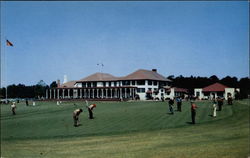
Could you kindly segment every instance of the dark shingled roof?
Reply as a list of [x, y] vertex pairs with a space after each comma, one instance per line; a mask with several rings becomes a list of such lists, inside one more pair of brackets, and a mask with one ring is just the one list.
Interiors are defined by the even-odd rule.
[[116, 77], [110, 74], [106, 73], [95, 73], [91, 75], [81, 79], [81, 80], [76, 81], [77, 83], [81, 82], [85, 82], [102, 81], [109, 81], [126, 80], [152, 80], [163, 81], [167, 81], [171, 82], [172, 81], [168, 79], [158, 73], [154, 71], [140, 69], [124, 77]]
[[84, 78], [81, 78], [83, 79], [76, 81], [78, 82], [82, 82], [97, 81], [113, 81], [118, 80], [118, 77], [113, 76], [107, 73], [97, 73], [93, 74]]
[[73, 88], [76, 82], [77, 81], [71, 81], [67, 82], [59, 86], [61, 87], [58, 88]]
[[124, 77], [120, 78], [122, 80], [145, 80], [143, 79], [151, 80], [166, 81], [172, 81], [168, 79], [158, 73], [154, 71], [147, 70], [141, 69], [138, 70]]
[[225, 91], [225, 88], [230, 88], [222, 84], [218, 83], [215, 83], [213, 84], [203, 88], [202, 91], [205, 92], [221, 92]]

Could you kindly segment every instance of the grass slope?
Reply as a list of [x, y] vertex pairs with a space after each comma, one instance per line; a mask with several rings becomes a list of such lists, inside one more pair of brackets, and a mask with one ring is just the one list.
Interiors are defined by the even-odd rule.
[[159, 102], [103, 102], [97, 103], [97, 107], [94, 112], [95, 120], [88, 120], [86, 110], [81, 116], [82, 127], [73, 128], [72, 114], [73, 110], [82, 106], [85, 103], [76, 102], [63, 103], [63, 105], [59, 106], [52, 102], [46, 102], [40, 103], [35, 107], [26, 107], [23, 103], [18, 104], [17, 115], [13, 117], [10, 112], [9, 106], [3, 105], [1, 109], [1, 155], [4, 157], [53, 157], [68, 157], [72, 158], [77, 157], [139, 157], [177, 157], [188, 158], [209, 157], [214, 158], [229, 157], [227, 158], [247, 157], [249, 152], [248, 147], [249, 121], [249, 105], [247, 101], [240, 101], [231, 106], [224, 106], [222, 112], [218, 112], [218, 117], [214, 118], [210, 117], [211, 111], [211, 102], [196, 102], [199, 107], [197, 114], [197, 125], [190, 125], [190, 107], [189, 103], [184, 103], [182, 112], [177, 112], [173, 115], [167, 114], [168, 110], [167, 103]]

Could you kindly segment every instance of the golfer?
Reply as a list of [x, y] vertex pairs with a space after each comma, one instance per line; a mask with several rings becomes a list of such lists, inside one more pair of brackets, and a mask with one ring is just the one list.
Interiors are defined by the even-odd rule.
[[213, 101], [213, 112], [212, 116], [215, 117], [216, 117], [216, 114], [217, 106], [215, 98]]
[[191, 101], [191, 112], [192, 124], [195, 124], [196, 108], [199, 108], [193, 103], [195, 102]]
[[219, 97], [217, 99], [219, 109], [218, 110], [218, 111], [222, 111], [223, 102], [223, 98]]
[[228, 105], [232, 105], [233, 104], [232, 100], [233, 101], [231, 94], [228, 96]]
[[15, 109], [16, 111], [16, 105], [14, 101], [13, 104], [11, 106], [12, 114], [15, 115], [16, 115]]
[[173, 110], [174, 103], [174, 99], [171, 98], [168, 103], [169, 105], [169, 110], [171, 114], [174, 114], [174, 108]]
[[81, 109], [76, 109], [73, 113], [74, 126], [76, 127], [80, 124], [78, 124], [79, 122], [79, 116], [82, 111], [83, 113], [83, 110]]
[[182, 101], [181, 97], [178, 97], [177, 100], [177, 111], [181, 112]]
[[94, 118], [93, 115], [93, 109], [96, 108], [96, 104], [92, 104], [88, 106], [89, 118], [89, 119], [93, 119]]

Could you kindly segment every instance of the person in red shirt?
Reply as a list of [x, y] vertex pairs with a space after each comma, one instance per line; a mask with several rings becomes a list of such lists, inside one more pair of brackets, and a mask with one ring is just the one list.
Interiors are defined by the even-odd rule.
[[94, 118], [93, 115], [93, 109], [96, 108], [96, 104], [92, 104], [88, 106], [89, 118], [89, 119], [93, 119]]
[[199, 108], [193, 103], [195, 102], [191, 101], [191, 112], [192, 124], [195, 124], [196, 108]]

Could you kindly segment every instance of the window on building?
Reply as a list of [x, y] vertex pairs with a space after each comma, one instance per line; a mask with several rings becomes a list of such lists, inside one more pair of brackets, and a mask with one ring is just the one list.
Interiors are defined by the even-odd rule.
[[148, 85], [152, 85], [152, 80], [148, 80]]
[[91, 83], [89, 82], [87, 82], [87, 87], [91, 87]]
[[135, 85], [135, 81], [133, 79], [132, 84], [133, 85]]
[[159, 87], [162, 87], [167, 85], [166, 82], [159, 82]]
[[157, 85], [157, 81], [153, 81], [153, 85], [156, 86]]
[[124, 80], [126, 81], [122, 81], [122, 84], [125, 85], [130, 85], [130, 81]]
[[199, 97], [200, 96], [200, 92], [196, 92], [196, 96]]
[[145, 85], [145, 80], [139, 80], [138, 82], [137, 80], [137, 85]]
[[145, 93], [145, 88], [137, 88], [137, 93]]
[[114, 86], [116, 87], [117, 86], [117, 82], [114, 82]]
[[82, 83], [82, 87], [86, 87], [86, 83], [84, 83], [86, 82]]

